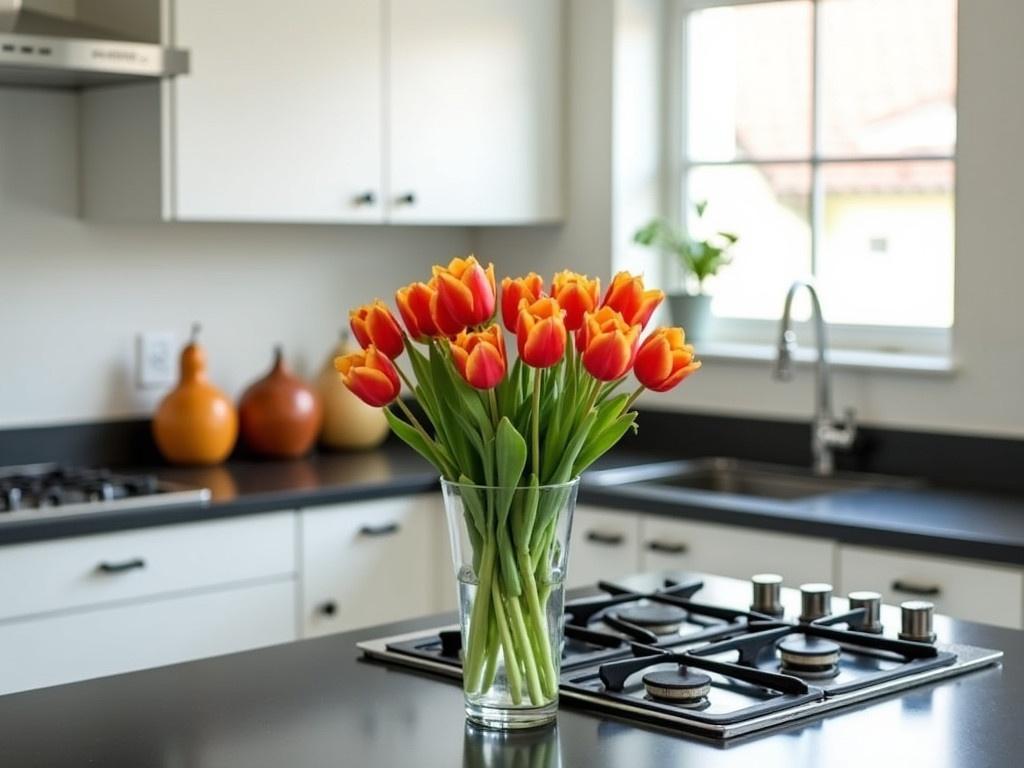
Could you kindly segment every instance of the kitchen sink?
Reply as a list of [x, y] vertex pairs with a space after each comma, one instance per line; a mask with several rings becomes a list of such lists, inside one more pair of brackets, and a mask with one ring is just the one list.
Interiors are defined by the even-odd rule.
[[839, 472], [829, 476], [817, 476], [810, 469], [720, 457], [710, 457], [691, 460], [664, 462], [595, 472], [587, 477], [587, 482], [600, 486], [627, 486], [682, 490], [794, 501], [812, 497], [857, 490], [901, 488], [910, 488], [919, 485], [916, 480], [875, 474]]

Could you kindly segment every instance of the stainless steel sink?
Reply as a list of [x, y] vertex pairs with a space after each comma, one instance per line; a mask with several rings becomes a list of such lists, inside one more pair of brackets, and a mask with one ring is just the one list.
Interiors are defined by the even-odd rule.
[[911, 479], [864, 473], [837, 473], [827, 476], [817, 476], [810, 469], [718, 457], [666, 462], [595, 472], [587, 477], [587, 482], [602, 486], [627, 486], [672, 489], [783, 500], [797, 500], [854, 490], [915, 487], [919, 483]]

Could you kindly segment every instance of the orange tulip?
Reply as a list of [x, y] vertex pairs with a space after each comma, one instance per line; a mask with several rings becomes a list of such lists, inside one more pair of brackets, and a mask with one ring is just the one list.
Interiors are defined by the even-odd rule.
[[573, 332], [582, 327], [586, 313], [594, 311], [597, 305], [600, 292], [599, 280], [566, 270], [556, 274], [553, 281], [551, 293], [566, 313], [565, 324], [568, 331]]
[[392, 362], [371, 344], [363, 351], [341, 356], [335, 359], [334, 364], [347, 388], [363, 401], [372, 406], [382, 407], [394, 401], [400, 394], [401, 386], [397, 372]]
[[472, 255], [465, 259], [454, 258], [447, 267], [434, 266], [433, 271], [441, 304], [453, 320], [465, 326], [475, 326], [486, 322], [493, 316], [495, 308], [495, 281], [493, 263], [484, 269]]
[[473, 387], [486, 390], [497, 386], [504, 376], [507, 365], [504, 341], [501, 328], [497, 325], [493, 325], [483, 331], [467, 333], [463, 331], [450, 345], [453, 362], [460, 375]]
[[517, 328], [520, 302], [525, 299], [529, 305], [541, 298], [543, 291], [543, 280], [538, 274], [531, 272], [527, 276], [515, 279], [506, 277], [502, 282], [501, 308], [504, 325], [510, 332], [515, 333]]
[[350, 326], [360, 345], [365, 349], [372, 344], [391, 359], [400, 356], [404, 348], [403, 334], [396, 320], [388, 308], [381, 300], [378, 299], [371, 303], [350, 311]]
[[577, 332], [577, 346], [582, 354], [582, 362], [587, 371], [595, 378], [602, 381], [612, 381], [625, 375], [632, 365], [637, 351], [637, 347], [641, 325], [627, 323], [621, 314], [607, 305], [595, 312], [587, 314], [583, 327]]
[[614, 277], [601, 305], [607, 306], [621, 313], [625, 321], [630, 325], [646, 326], [655, 310], [664, 298], [664, 293], [658, 289], [645, 290], [642, 277], [631, 275], [627, 272], [620, 272]]
[[648, 389], [659, 392], [663, 392], [673, 388], [701, 366], [700, 362], [694, 360], [694, 347], [685, 343], [685, 336], [682, 328], [658, 328], [650, 334], [640, 347], [637, 353], [634, 368], [634, 372], [639, 382]]
[[434, 289], [421, 282], [415, 282], [404, 288], [397, 290], [395, 296], [396, 304], [410, 336], [421, 343], [425, 342], [430, 338], [439, 334], [431, 314], [431, 300], [435, 293]]
[[525, 363], [536, 368], [547, 368], [557, 363], [564, 355], [567, 338], [567, 332], [564, 321], [565, 312], [553, 298], [541, 298], [529, 305], [524, 299], [520, 305], [516, 332], [519, 356]]
[[442, 301], [438, 287], [439, 280], [435, 277], [429, 281], [428, 286], [433, 292], [430, 301], [430, 314], [438, 336], [450, 338], [465, 330], [466, 324], [459, 321], [451, 315], [446, 304]]

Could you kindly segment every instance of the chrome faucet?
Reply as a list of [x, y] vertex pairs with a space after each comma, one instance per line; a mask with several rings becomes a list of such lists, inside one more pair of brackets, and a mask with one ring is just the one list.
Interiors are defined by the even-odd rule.
[[815, 410], [812, 424], [811, 447], [814, 473], [818, 475], [831, 475], [834, 470], [833, 450], [851, 448], [856, 435], [855, 413], [852, 408], [845, 409], [843, 424], [837, 425], [833, 413], [830, 372], [827, 359], [826, 327], [818, 294], [812, 282], [808, 280], [797, 280], [792, 284], [787, 293], [781, 321], [777, 355], [774, 373], [775, 378], [782, 381], [792, 380], [793, 354], [797, 348], [796, 335], [792, 329], [791, 311], [794, 297], [801, 288], [805, 288], [810, 296], [817, 343], [817, 358], [815, 380]]

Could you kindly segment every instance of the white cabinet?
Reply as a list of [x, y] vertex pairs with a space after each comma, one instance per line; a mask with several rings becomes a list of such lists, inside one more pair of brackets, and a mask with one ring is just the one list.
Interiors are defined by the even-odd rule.
[[859, 589], [875, 590], [882, 594], [883, 602], [897, 604], [906, 600], [923, 599], [934, 603], [938, 612], [958, 618], [1020, 629], [1024, 627], [1024, 569], [914, 553], [880, 550], [840, 544], [839, 552], [838, 585], [843, 593]]
[[644, 571], [678, 570], [694, 571], [745, 579], [758, 572], [775, 572], [783, 575], [786, 585], [793, 586], [808, 582], [828, 580], [832, 575], [835, 546], [830, 540], [737, 527], [648, 515], [642, 518], [641, 564]]
[[439, 494], [422, 495], [341, 504], [305, 509], [301, 515], [303, 614], [303, 635], [308, 637], [428, 614], [437, 610], [437, 527], [443, 524]]
[[640, 516], [635, 514], [580, 505], [575, 511], [570, 545], [567, 578], [567, 587], [593, 585], [599, 580], [613, 580], [640, 571]]

